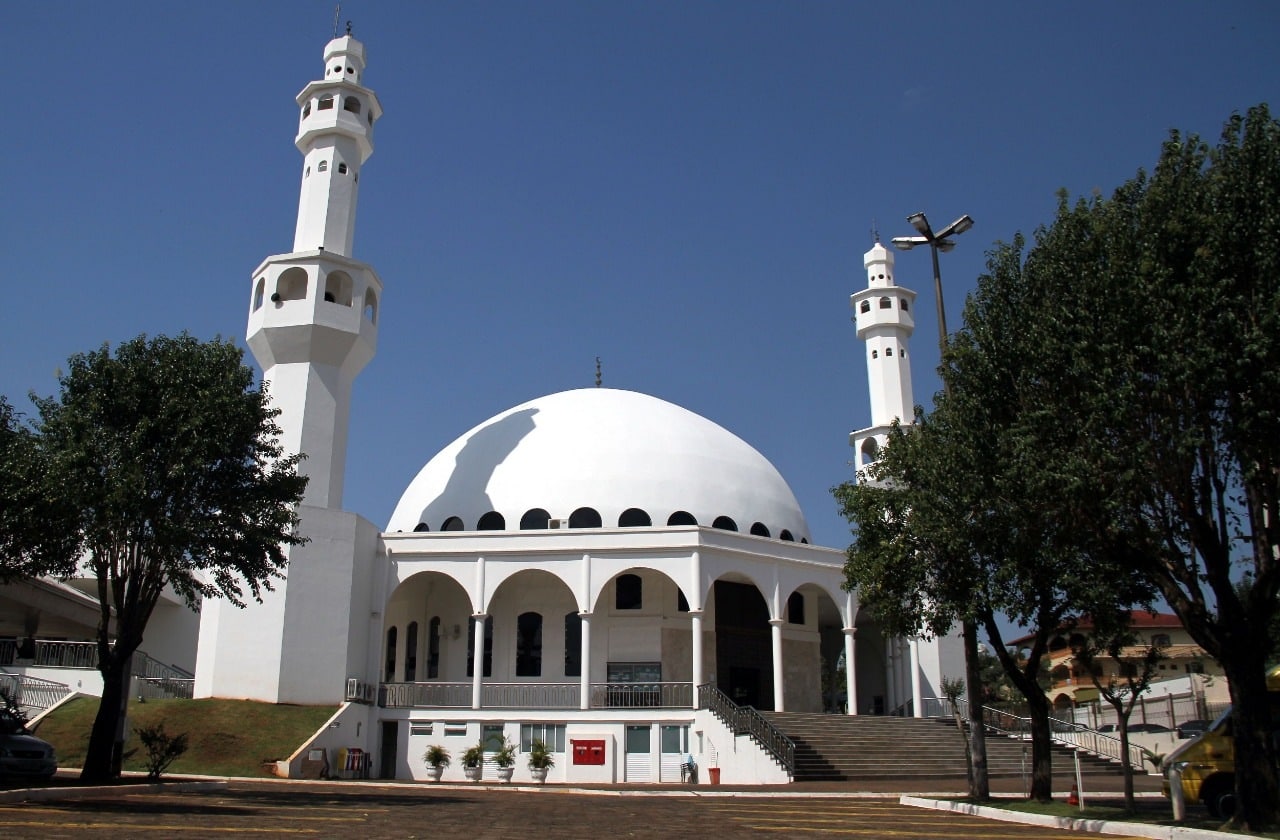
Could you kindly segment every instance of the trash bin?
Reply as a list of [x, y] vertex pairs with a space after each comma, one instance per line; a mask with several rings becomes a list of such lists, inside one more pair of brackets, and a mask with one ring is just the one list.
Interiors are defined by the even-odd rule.
[[720, 782], [720, 768], [716, 767], [707, 769], [709, 780], [709, 784], [714, 785], [718, 785]]

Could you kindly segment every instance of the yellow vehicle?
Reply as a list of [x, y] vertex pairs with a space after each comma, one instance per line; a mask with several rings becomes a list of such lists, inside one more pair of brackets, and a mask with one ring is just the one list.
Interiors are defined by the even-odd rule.
[[[1187, 805], [1202, 802], [1214, 818], [1229, 818], [1235, 811], [1234, 748], [1231, 712], [1229, 708], [1200, 736], [1178, 747], [1168, 754], [1163, 761], [1164, 773], [1163, 791], [1167, 797], [1170, 793], [1170, 772], [1175, 766], [1182, 765], [1182, 788]], [[1280, 726], [1280, 665], [1271, 669], [1267, 675], [1267, 686], [1271, 703], [1273, 723]]]

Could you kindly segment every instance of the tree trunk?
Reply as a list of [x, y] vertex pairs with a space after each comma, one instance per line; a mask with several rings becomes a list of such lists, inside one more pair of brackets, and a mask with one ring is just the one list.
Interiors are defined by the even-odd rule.
[[976, 621], [966, 620], [963, 624], [963, 641], [965, 654], [966, 688], [969, 711], [969, 798], [976, 801], [986, 801], [990, 799], [990, 793], [985, 736], [985, 726]]
[[123, 745], [126, 738], [126, 717], [129, 697], [128, 692], [131, 679], [131, 656], [121, 659], [114, 650], [101, 669], [103, 676], [103, 693], [94, 721], [82, 770], [81, 781], [93, 783], [105, 783], [120, 778], [123, 761]]
[[1266, 684], [1265, 665], [1261, 655], [1242, 657], [1251, 661], [1238, 673], [1228, 673], [1232, 704], [1237, 811], [1232, 821], [1235, 827], [1257, 832], [1268, 831], [1280, 823], [1280, 787], [1277, 783], [1277, 746], [1271, 735], [1277, 724], [1272, 718]]
[[1117, 704], [1119, 734], [1125, 808], [1128, 812], [1133, 812], [1136, 808], [1133, 776], [1134, 770], [1132, 766], [1129, 748], [1128, 719], [1128, 712], [1120, 709]]
[[1037, 697], [1033, 695], [1027, 697], [1031, 727], [1032, 749], [1032, 782], [1030, 796], [1035, 801], [1048, 803], [1052, 801], [1052, 774], [1051, 735], [1049, 719], [1049, 705], [1046, 697], [1042, 693]]

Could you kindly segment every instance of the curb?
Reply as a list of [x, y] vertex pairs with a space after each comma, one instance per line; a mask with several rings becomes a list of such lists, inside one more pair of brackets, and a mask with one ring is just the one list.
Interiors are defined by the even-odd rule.
[[1173, 826], [1161, 826], [1138, 823], [1098, 820], [1091, 820], [1016, 812], [998, 808], [967, 803], [932, 799], [903, 795], [899, 800], [900, 804], [927, 809], [965, 814], [992, 820], [1067, 830], [1148, 838], [1155, 840], [1221, 840], [1225, 838], [1250, 837], [1250, 835]]
[[209, 781], [163, 783], [83, 787], [62, 787], [18, 789], [0, 792], [0, 804], [89, 798], [97, 796], [143, 793], [180, 792], [208, 792], [227, 788], [226, 780]]

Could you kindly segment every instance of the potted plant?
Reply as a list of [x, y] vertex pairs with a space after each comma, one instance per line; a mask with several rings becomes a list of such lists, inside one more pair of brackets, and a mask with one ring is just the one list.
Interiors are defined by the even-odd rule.
[[554, 767], [554, 757], [543, 740], [534, 738], [532, 742], [528, 758], [528, 763], [533, 779], [540, 783], [545, 783], [549, 770]]
[[441, 745], [430, 745], [424, 754], [424, 759], [428, 766], [427, 775], [432, 782], [439, 782], [444, 769], [450, 765], [451, 761], [450, 753]]
[[465, 777], [473, 781], [479, 781], [482, 775], [484, 755], [484, 747], [482, 742], [467, 749], [463, 754], [462, 761]]
[[498, 768], [498, 776], [501, 781], [509, 783], [513, 777], [515, 758], [515, 747], [504, 734], [498, 749], [494, 755], [494, 761]]

